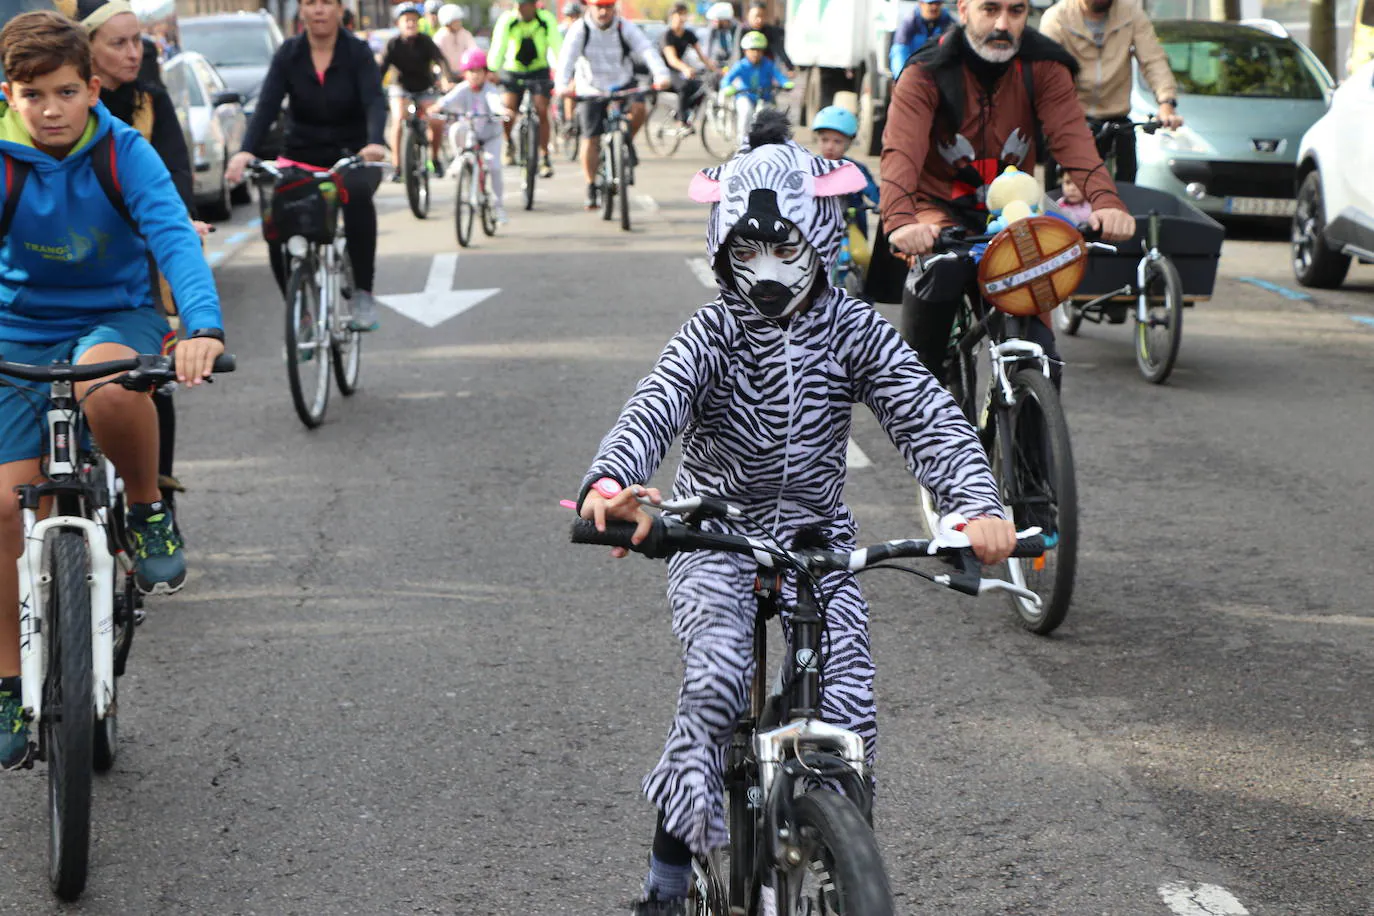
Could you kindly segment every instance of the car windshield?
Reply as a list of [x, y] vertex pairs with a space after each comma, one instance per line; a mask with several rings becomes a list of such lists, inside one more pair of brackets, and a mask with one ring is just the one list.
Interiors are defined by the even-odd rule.
[[268, 29], [259, 24], [227, 25], [220, 23], [207, 23], [194, 25], [183, 19], [180, 25], [183, 49], [201, 53], [216, 67], [255, 66], [265, 67], [270, 64], [273, 53]]
[[1162, 33], [1160, 37], [1180, 93], [1190, 95], [1308, 100], [1322, 100], [1324, 80], [1298, 46], [1292, 42], [1244, 35], [1213, 35], [1197, 38], [1177, 38]]

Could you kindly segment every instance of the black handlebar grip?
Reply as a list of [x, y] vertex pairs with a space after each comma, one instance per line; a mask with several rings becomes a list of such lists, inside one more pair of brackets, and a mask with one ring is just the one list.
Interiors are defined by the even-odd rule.
[[597, 531], [594, 521], [579, 518], [573, 522], [571, 529], [571, 542], [576, 543], [621, 547], [655, 559], [664, 559], [674, 551], [669, 545], [665, 527], [662, 519], [655, 519], [648, 534], [640, 544], [634, 545], [631, 540], [637, 526], [631, 522], [608, 520], [605, 524], [605, 531]]
[[1046, 551], [1045, 539], [1043, 535], [1037, 534], [1018, 539], [1017, 543], [1012, 555], [1016, 558], [1034, 558], [1041, 557]]
[[1096, 242], [1101, 241], [1102, 237], [1101, 230], [1093, 228], [1089, 223], [1081, 223], [1076, 227], [1086, 242]]
[[212, 369], [213, 373], [229, 373], [236, 371], [236, 359], [235, 355], [228, 353], [224, 353], [215, 358]]

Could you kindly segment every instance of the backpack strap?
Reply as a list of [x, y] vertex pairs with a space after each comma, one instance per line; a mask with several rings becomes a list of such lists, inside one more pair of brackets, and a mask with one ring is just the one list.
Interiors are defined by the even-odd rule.
[[15, 217], [24, 185], [32, 168], [31, 164], [3, 154], [5, 172], [4, 179], [5, 200], [0, 215], [0, 244], [7, 237]]
[[91, 155], [92, 166], [98, 181], [110, 204], [137, 236], [142, 237], [137, 224], [127, 206], [118, 174], [118, 161], [112, 132], [107, 132], [93, 145]]
[[1043, 163], [1045, 159], [1046, 142], [1042, 123], [1037, 112], [1035, 85], [1032, 62], [1024, 62], [1018, 57], [1017, 66], [1021, 73], [1031, 115], [1032, 131], [1032, 141], [1035, 145], [1037, 162]]

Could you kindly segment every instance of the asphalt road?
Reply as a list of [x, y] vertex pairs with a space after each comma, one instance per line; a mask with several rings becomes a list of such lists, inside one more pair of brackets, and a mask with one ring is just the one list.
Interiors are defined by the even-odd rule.
[[[394, 312], [366, 342], [362, 392], [333, 400], [326, 425], [307, 432], [293, 415], [282, 366], [282, 307], [245, 211], [217, 235], [219, 275], [238, 373], [180, 398], [183, 513], [194, 571], [185, 592], [152, 605], [121, 689], [121, 758], [97, 784], [91, 885], [77, 908], [57, 907], [47, 893], [43, 770], [0, 778], [0, 912], [120, 914], [585, 914], [622, 912], [638, 888], [653, 822], [638, 781], [656, 759], [672, 706], [679, 664], [665, 609], [662, 565], [568, 545], [566, 509], [599, 439], [666, 339], [709, 294], [695, 272], [706, 211], [683, 194], [692, 169], [705, 164], [690, 142], [678, 160], [642, 165], [632, 234], [580, 211], [581, 181], [566, 164], [539, 192], [539, 207], [458, 256], [455, 288], [499, 291], [432, 329]], [[1365, 916], [1374, 911], [1374, 577], [1369, 563], [1374, 329], [1351, 316], [1374, 313], [1374, 267], [1356, 268], [1345, 291], [1300, 300], [1237, 278], [1292, 285], [1281, 237], [1245, 229], [1228, 244], [1216, 297], [1188, 312], [1179, 367], [1167, 386], [1148, 386], [1136, 373], [1126, 326], [1089, 327], [1062, 345], [1084, 520], [1078, 591], [1067, 624], [1049, 640], [1019, 631], [1004, 600], [965, 600], [906, 577], [868, 577], [882, 728], [878, 830], [903, 913], [1086, 916]], [[860, 409], [853, 438], [870, 463], [853, 469], [846, 493], [870, 540], [920, 533], [914, 485], [872, 417]], [[394, 185], [383, 189], [380, 296], [422, 292], [438, 255], [455, 251], [446, 182], [426, 223], [411, 217]]]

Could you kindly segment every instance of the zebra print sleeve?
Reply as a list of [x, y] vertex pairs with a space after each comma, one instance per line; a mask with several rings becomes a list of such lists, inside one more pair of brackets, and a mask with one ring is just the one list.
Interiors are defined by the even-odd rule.
[[958, 406], [886, 319], [866, 304], [846, 297], [840, 302], [837, 338], [856, 399], [868, 406], [905, 459], [908, 468], [934, 496], [942, 514], [957, 512], [969, 518], [987, 515], [1005, 518], [999, 495], [984, 449]]
[[647, 482], [657, 470], [666, 452], [694, 415], [709, 382], [726, 351], [725, 308], [717, 302], [699, 310], [666, 345], [651, 373], [642, 379], [622, 410], [616, 423], [603, 439], [582, 485], [578, 500], [579, 507], [592, 483], [607, 476], [624, 485]]

